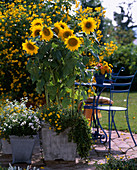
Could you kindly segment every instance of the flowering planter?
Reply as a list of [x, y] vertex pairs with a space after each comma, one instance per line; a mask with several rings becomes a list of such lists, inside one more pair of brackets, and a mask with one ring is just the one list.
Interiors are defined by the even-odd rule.
[[103, 84], [104, 83], [105, 75], [106, 74], [103, 75], [97, 74], [93, 75], [95, 76], [96, 82], [98, 84]]
[[58, 135], [54, 131], [53, 129], [49, 130], [49, 125], [45, 124], [43, 128], [42, 129], [42, 143], [44, 155], [44, 160], [47, 161], [51, 161], [60, 159], [66, 161], [75, 161], [76, 155], [76, 150], [77, 146], [76, 143], [70, 142], [68, 142], [68, 129]]
[[35, 143], [35, 138], [36, 138], [34, 135], [32, 139], [30, 136], [26, 136], [22, 137], [21, 135], [21, 137], [17, 136], [10, 136], [10, 139], [12, 151], [12, 161], [13, 165], [15, 163], [24, 163], [31, 164], [31, 159], [33, 150]]

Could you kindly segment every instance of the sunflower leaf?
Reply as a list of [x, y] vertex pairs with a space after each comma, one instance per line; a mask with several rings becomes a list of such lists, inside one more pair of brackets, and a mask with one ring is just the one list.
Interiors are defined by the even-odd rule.
[[45, 82], [43, 78], [38, 80], [37, 79], [36, 87], [36, 91], [41, 94], [44, 89]]

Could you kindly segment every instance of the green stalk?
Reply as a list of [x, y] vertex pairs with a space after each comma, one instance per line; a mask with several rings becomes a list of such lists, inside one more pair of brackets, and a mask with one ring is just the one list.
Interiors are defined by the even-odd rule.
[[80, 101], [80, 91], [81, 83], [81, 79], [80, 82], [78, 89], [78, 96], [77, 105], [77, 109]]
[[[73, 84], [72, 89], [72, 115], [74, 115], [74, 98], [75, 88], [75, 84]], [[74, 74], [75, 77], [75, 67], [73, 72]]]
[[[56, 92], [56, 101], [60, 109], [59, 95], [58, 94], [60, 93]], [[56, 84], [56, 83], [53, 71], [50, 67], [50, 69], [53, 77], [53, 82], [55, 86]]]
[[48, 109], [49, 108], [49, 104], [48, 91], [46, 86], [45, 84], [45, 88], [44, 86], [45, 90], [46, 101], [46, 105]]
[[72, 115], [74, 115], [74, 91], [75, 85], [73, 85], [72, 90]]

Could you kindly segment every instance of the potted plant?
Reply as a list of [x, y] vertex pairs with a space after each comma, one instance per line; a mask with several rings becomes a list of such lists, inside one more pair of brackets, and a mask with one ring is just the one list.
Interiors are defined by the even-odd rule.
[[94, 75], [97, 83], [99, 84], [103, 84], [104, 80], [107, 75], [109, 75], [110, 78], [111, 76], [113, 66], [111, 64], [107, 64], [109, 63], [105, 61], [102, 62], [99, 62], [94, 68], [95, 70]]
[[17, 100], [12, 101], [6, 100], [6, 102], [3, 106], [2, 110], [5, 116], [4, 119], [6, 119], [2, 122], [1, 123], [0, 130], [1, 128], [1, 136], [4, 138], [9, 140], [11, 144], [12, 154], [12, 162], [14, 163], [25, 162], [29, 164], [31, 163], [31, 159], [32, 153], [34, 146], [35, 142], [35, 138], [41, 126], [40, 127], [40, 122], [38, 116], [37, 118], [38, 110], [34, 111], [31, 107], [27, 108], [26, 106], [27, 98], [22, 98], [20, 102], [16, 101]]
[[84, 115], [80, 114], [76, 111], [75, 110], [75, 114], [72, 114], [70, 109], [59, 109], [57, 105], [55, 105], [48, 108], [45, 107], [47, 106], [43, 106], [40, 111], [40, 116], [42, 123], [43, 121], [42, 128], [42, 143], [45, 161], [60, 159], [62, 159], [66, 161], [74, 161], [76, 157], [76, 155], [78, 155], [82, 158], [86, 159], [89, 155], [89, 150], [90, 152], [92, 142], [91, 141], [91, 130], [87, 120], [84, 116]]

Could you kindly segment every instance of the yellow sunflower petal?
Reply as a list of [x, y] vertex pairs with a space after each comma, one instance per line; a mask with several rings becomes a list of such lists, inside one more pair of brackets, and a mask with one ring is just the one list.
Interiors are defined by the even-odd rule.
[[37, 25], [41, 25], [42, 27], [43, 23], [43, 19], [39, 18], [34, 19], [31, 23], [31, 26], [32, 28]]
[[59, 24], [60, 25], [62, 29], [64, 29], [68, 28], [67, 24], [64, 22], [60, 21]]

